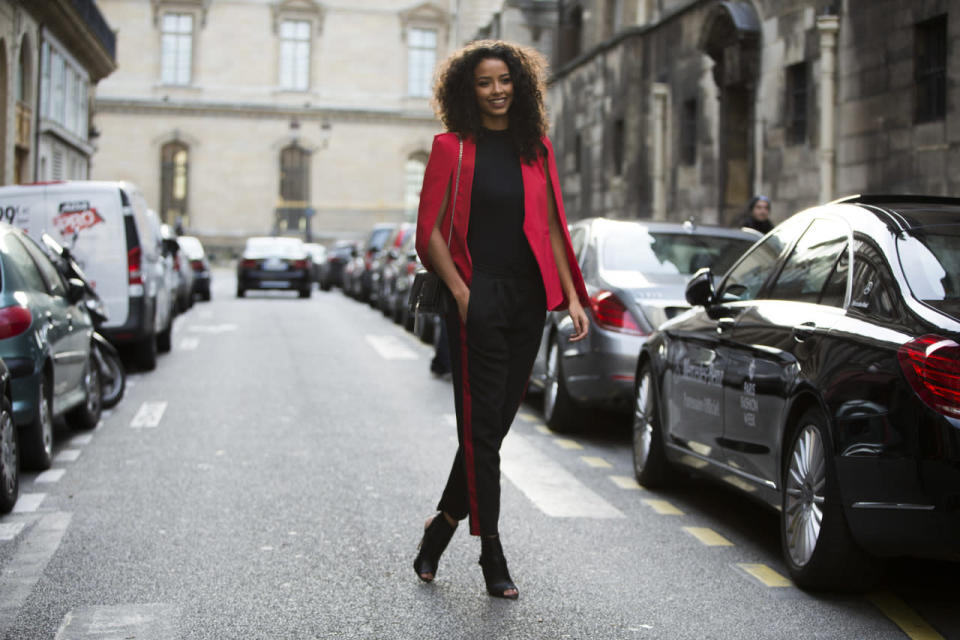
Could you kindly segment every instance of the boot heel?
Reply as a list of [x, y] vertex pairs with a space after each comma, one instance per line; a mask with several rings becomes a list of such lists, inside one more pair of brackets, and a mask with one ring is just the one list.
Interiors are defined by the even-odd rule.
[[[481, 554], [479, 562], [482, 569], [488, 593], [490, 596], [511, 599], [517, 599], [519, 595], [517, 587], [511, 579], [500, 541], [498, 537], [481, 537]], [[516, 592], [508, 595], [506, 591], [512, 591]]]
[[[418, 546], [418, 553], [413, 563], [414, 568], [419, 578], [424, 582], [431, 582], [435, 578], [440, 558], [457, 527], [451, 526], [442, 512], [436, 515], [426, 524], [423, 536]], [[430, 577], [423, 575], [428, 573]]]

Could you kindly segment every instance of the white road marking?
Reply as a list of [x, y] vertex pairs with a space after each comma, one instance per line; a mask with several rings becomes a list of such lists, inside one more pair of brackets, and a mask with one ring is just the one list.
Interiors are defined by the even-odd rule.
[[456, 428], [457, 424], [456, 414], [444, 414], [443, 418], [447, 425]]
[[68, 611], [55, 636], [55, 640], [108, 640], [132, 638], [139, 640], [166, 640], [179, 637], [177, 626], [181, 613], [179, 607], [168, 604], [157, 603], [151, 604], [98, 605], [82, 607]]
[[55, 483], [62, 479], [67, 470], [61, 468], [59, 469], [49, 469], [39, 474], [34, 481], [36, 483]]
[[18, 547], [0, 575], [0, 637], [6, 637], [7, 630], [16, 619], [20, 610], [44, 572], [45, 568], [59, 546], [71, 519], [71, 514], [62, 512], [53, 512], [40, 518], [27, 537]]
[[238, 325], [234, 324], [226, 323], [225, 324], [201, 325], [194, 325], [189, 327], [188, 330], [197, 333], [217, 334], [236, 331], [238, 329]]
[[200, 342], [198, 338], [192, 337], [184, 338], [179, 342], [179, 350], [196, 350], [198, 347]]
[[134, 417], [130, 425], [133, 428], [153, 428], [158, 426], [161, 420], [167, 406], [167, 401], [158, 401], [154, 402], [144, 402]]
[[10, 523], [0, 523], [0, 541], [9, 541], [16, 538], [25, 526], [25, 522], [12, 522]]
[[84, 434], [80, 435], [76, 435], [69, 440], [71, 445], [83, 446], [87, 445], [91, 442], [93, 438], [93, 434]]
[[419, 356], [413, 351], [405, 345], [396, 336], [388, 335], [366, 335], [365, 339], [377, 352], [383, 358], [389, 360], [416, 360]]
[[40, 505], [47, 495], [46, 493], [21, 493], [12, 511], [14, 513], [28, 513], [37, 511]]
[[57, 453], [54, 459], [55, 462], [73, 462], [77, 460], [81, 454], [82, 450], [78, 449], [65, 449]]
[[537, 449], [524, 437], [514, 433], [505, 439], [501, 451], [501, 470], [542, 512], [553, 517], [616, 518], [626, 517], [621, 512], [583, 484], [573, 475]]

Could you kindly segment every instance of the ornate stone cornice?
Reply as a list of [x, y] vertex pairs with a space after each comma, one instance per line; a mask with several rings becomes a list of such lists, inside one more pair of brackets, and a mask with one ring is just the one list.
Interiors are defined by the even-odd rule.
[[325, 8], [315, 0], [279, 0], [271, 5], [272, 23], [274, 33], [279, 33], [279, 23], [285, 19], [299, 19], [311, 21], [317, 34], [322, 34], [325, 12]]
[[[78, 13], [76, 5], [69, 0], [45, 0], [41, 2], [30, 2], [25, 5], [26, 10], [58, 39], [89, 73], [91, 82], [96, 83], [114, 71], [117, 65], [111, 47], [114, 43], [105, 43], [94, 30], [92, 19], [100, 14], [85, 16]], [[103, 29], [103, 37], [110, 39], [111, 34], [101, 16], [98, 23]]]
[[163, 11], [190, 11], [196, 13], [200, 19], [199, 21], [201, 28], [205, 26], [211, 0], [151, 0], [152, 15], [154, 26], [159, 26], [159, 22], [160, 16]]

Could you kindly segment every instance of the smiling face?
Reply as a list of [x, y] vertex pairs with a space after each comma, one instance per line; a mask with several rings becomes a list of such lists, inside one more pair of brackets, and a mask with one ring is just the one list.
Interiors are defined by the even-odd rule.
[[474, 87], [483, 126], [489, 129], [506, 129], [509, 123], [508, 112], [512, 102], [513, 94], [513, 88], [512, 79], [507, 64], [499, 58], [487, 58], [480, 61], [474, 69]]

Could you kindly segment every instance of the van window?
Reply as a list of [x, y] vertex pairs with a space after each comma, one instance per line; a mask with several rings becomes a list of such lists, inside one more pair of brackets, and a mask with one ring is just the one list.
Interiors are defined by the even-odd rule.
[[138, 248], [140, 245], [139, 237], [137, 232], [136, 225], [133, 215], [125, 215], [124, 218], [125, 225], [126, 245], [128, 251], [134, 248]]
[[130, 198], [129, 197], [124, 189], [119, 189], [122, 207], [127, 207], [131, 206]]

